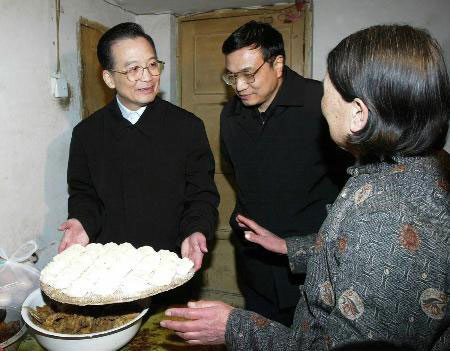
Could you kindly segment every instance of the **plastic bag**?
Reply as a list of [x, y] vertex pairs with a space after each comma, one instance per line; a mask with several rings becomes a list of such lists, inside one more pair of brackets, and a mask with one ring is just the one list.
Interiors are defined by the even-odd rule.
[[7, 256], [4, 250], [0, 248], [0, 306], [21, 307], [24, 301], [32, 291], [40, 287], [40, 280], [39, 282], [40, 272], [32, 264], [26, 261], [30, 259], [33, 254], [37, 249], [37, 245], [35, 241], [31, 240], [22, 245], [11, 257]]

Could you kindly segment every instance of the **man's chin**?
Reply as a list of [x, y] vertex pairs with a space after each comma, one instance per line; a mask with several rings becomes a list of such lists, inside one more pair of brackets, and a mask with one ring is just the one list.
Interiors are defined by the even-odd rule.
[[252, 106], [258, 105], [257, 104], [257, 102], [256, 102], [251, 99], [246, 99], [240, 98], [242, 103], [243, 103], [243, 105], [251, 107]]
[[157, 95], [156, 94], [151, 96], [150, 96], [140, 99], [139, 100], [139, 104], [140, 102], [141, 106], [145, 106], [151, 103], [155, 100]]

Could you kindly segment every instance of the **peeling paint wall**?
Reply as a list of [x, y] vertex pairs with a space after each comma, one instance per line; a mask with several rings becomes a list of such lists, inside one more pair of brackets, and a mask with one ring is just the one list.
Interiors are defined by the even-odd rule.
[[[70, 99], [57, 100], [51, 96], [50, 76], [56, 67], [56, 61], [54, 0], [1, 0], [0, 5], [0, 30], [2, 34], [0, 41], [2, 52], [0, 70], [0, 117], [2, 126], [0, 133], [0, 245], [10, 255], [22, 243], [35, 238], [41, 248], [54, 241], [59, 242], [61, 235], [55, 228], [67, 217], [67, 198], [66, 171], [69, 146], [72, 128], [81, 120], [80, 82], [79, 77], [80, 65], [78, 51], [78, 21], [82, 17], [110, 26], [125, 21], [134, 21], [134, 16], [102, 1], [78, 0], [61, 0], [60, 33], [60, 49], [61, 71], [68, 83], [70, 91]], [[57, 244], [39, 253], [38, 267], [44, 265], [55, 252]]]

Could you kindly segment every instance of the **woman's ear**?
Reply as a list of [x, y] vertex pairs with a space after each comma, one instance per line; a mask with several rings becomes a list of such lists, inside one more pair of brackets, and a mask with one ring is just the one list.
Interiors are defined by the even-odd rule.
[[110, 71], [106, 70], [103, 70], [102, 75], [104, 81], [107, 86], [111, 89], [115, 89], [115, 83]]
[[273, 62], [273, 67], [277, 73], [277, 78], [280, 78], [283, 74], [284, 61], [284, 57], [281, 55], [277, 55]]
[[366, 126], [368, 118], [368, 109], [364, 102], [360, 99], [359, 98], [355, 98], [352, 102], [352, 113], [350, 127], [350, 131], [353, 133], [359, 132], [361, 130]]

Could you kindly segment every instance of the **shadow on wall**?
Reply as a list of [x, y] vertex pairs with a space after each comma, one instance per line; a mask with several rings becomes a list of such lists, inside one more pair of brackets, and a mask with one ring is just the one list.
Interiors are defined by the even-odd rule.
[[[45, 173], [44, 196], [47, 207], [47, 212], [41, 233], [36, 239], [39, 245], [38, 260], [36, 263], [37, 268], [42, 269], [52, 258], [57, 252], [57, 248], [62, 235], [57, 231], [57, 227], [67, 218], [67, 198], [66, 171], [68, 152], [71, 134], [71, 130], [69, 130], [53, 140], [49, 145], [47, 151], [47, 158], [45, 168]], [[69, 116], [65, 113], [64, 116]]]
[[[47, 151], [47, 158], [45, 168], [45, 173], [44, 196], [47, 207], [47, 212], [42, 231], [36, 240], [39, 246], [38, 259], [36, 263], [37, 269], [42, 269], [52, 258], [57, 253], [57, 249], [62, 235], [56, 228], [67, 218], [67, 199], [66, 170], [71, 134], [71, 130], [67, 130], [61, 135], [53, 140], [49, 145]], [[68, 118], [68, 113], [63, 114]]]
[[[67, 217], [67, 199], [68, 195], [67, 188], [67, 165], [71, 136], [73, 125], [77, 124], [81, 119], [81, 109], [73, 106], [74, 100], [74, 89], [73, 82], [69, 86], [69, 98], [52, 98], [58, 117], [65, 120], [66, 129], [63, 133], [51, 141], [48, 146], [45, 166], [44, 183], [44, 200], [47, 207], [47, 211], [41, 232], [36, 238], [39, 248], [36, 267], [41, 270], [52, 258], [56, 254], [62, 234], [56, 229]], [[76, 52], [73, 52], [74, 57], [62, 58], [68, 62], [77, 62]]]

